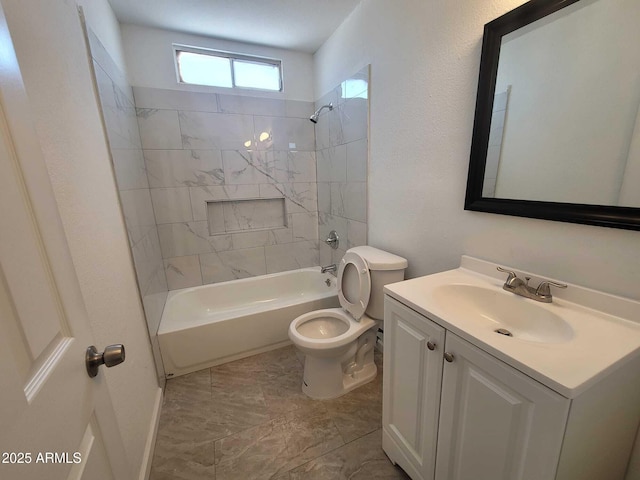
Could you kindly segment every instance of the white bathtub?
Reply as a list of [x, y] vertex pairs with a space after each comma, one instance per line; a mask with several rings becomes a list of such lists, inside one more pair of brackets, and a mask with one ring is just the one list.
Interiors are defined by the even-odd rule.
[[[319, 309], [338, 307], [336, 280], [331, 274], [320, 274], [320, 267], [315, 267], [172, 291], [168, 295], [158, 332], [161, 353], [167, 376], [178, 376], [198, 370], [284, 346], [291, 343], [288, 337], [288, 327], [292, 320], [304, 313]], [[330, 279], [330, 285], [325, 284]]]

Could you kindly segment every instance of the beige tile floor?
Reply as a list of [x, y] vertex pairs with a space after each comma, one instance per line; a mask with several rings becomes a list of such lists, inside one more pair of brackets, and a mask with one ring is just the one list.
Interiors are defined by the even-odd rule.
[[376, 352], [378, 375], [373, 381], [337, 399], [321, 401], [309, 399], [301, 392], [302, 366], [295, 349], [291, 346], [172, 379], [167, 383], [150, 480], [251, 480], [272, 479], [276, 480], [409, 479], [399, 467], [394, 467], [381, 449], [382, 374], [382, 356]]

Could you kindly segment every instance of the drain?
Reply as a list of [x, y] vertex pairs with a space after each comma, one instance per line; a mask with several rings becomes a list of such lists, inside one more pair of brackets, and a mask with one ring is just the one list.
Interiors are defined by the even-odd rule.
[[506, 329], [502, 328], [499, 328], [495, 330], [495, 332], [505, 336], [512, 337], [513, 335], [511, 332]]

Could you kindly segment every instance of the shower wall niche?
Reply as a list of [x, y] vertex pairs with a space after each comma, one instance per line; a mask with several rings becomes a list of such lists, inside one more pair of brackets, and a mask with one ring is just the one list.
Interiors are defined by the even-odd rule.
[[277, 198], [267, 198], [236, 200], [227, 200], [207, 202], [207, 213], [210, 235], [279, 229], [288, 227], [287, 214], [284, 197]]

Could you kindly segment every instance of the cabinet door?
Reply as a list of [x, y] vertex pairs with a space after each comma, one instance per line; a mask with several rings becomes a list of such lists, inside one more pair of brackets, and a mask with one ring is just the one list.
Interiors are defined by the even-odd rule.
[[383, 419], [383, 448], [392, 461], [399, 464], [414, 480], [432, 480], [434, 475], [435, 453], [437, 434], [442, 372], [444, 339], [444, 329], [426, 318], [387, 296], [385, 300], [384, 328]]
[[541, 384], [451, 333], [446, 333], [446, 352], [453, 355], [452, 362], [444, 362], [436, 468], [436, 480], [550, 480], [554, 478], [558, 461], [568, 413], [569, 401]]

